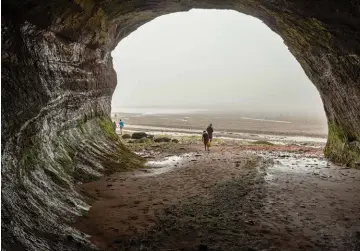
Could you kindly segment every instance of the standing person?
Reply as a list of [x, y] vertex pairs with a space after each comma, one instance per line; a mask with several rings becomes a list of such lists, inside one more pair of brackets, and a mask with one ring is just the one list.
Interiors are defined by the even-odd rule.
[[113, 121], [113, 128], [114, 132], [116, 132], [116, 128], [117, 126], [115, 121]]
[[210, 143], [211, 142], [212, 142], [213, 135], [213, 131], [214, 131], [211, 123], [207, 128], [206, 130], [209, 136]]
[[208, 145], [209, 141], [209, 137], [208, 133], [204, 130], [202, 135], [202, 139], [205, 147], [205, 151], [208, 150], [209, 150], [209, 146]]
[[120, 134], [122, 135], [123, 130], [124, 126], [124, 122], [120, 119], [119, 125], [120, 129]]

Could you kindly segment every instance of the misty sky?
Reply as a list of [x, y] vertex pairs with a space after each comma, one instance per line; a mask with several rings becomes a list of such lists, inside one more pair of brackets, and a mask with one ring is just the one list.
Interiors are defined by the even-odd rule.
[[320, 97], [316, 89], [307, 77], [299, 64], [284, 44], [282, 39], [258, 19], [233, 11], [201, 10], [192, 10], [188, 12], [176, 13], [160, 17], [144, 25], [121, 41], [112, 54], [118, 79], [118, 84], [113, 96], [112, 107], [114, 112], [123, 107], [130, 107], [163, 106], [200, 108], [205, 107], [226, 107], [239, 108], [243, 110], [286, 113], [295, 112], [303, 114], [310, 113], [316, 115], [324, 113]]

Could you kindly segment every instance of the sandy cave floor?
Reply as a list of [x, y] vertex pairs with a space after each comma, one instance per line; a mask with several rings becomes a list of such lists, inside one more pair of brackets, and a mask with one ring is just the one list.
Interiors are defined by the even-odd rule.
[[323, 157], [320, 148], [292, 146], [273, 146], [255, 145], [251, 146], [224, 144], [212, 147], [210, 154], [205, 152], [201, 145], [177, 144], [165, 144], [141, 145], [133, 144], [129, 146], [136, 152], [149, 160], [147, 168], [128, 172], [116, 173], [93, 182], [80, 185], [78, 189], [87, 196], [92, 207], [86, 216], [80, 218], [76, 224], [77, 228], [90, 235], [90, 240], [104, 250], [304, 250], [360, 250], [360, 170], [349, 169], [328, 163]]

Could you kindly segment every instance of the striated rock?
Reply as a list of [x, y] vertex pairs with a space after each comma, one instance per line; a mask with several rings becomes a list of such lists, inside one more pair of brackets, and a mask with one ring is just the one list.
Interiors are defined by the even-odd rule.
[[[257, 1], [252, 0], [202, 1], [103, 1], [48, 1], [32, 0], [24, 1], [2, 0], [2, 104], [1, 108], [2, 130], [2, 250], [90, 250], [94, 248], [79, 232], [69, 226], [70, 222], [89, 208], [73, 186], [78, 182], [86, 182], [115, 171], [125, 169], [129, 166], [141, 164], [136, 156], [124, 148], [113, 130], [110, 118], [111, 98], [116, 85], [116, 75], [112, 65], [111, 51], [123, 38], [143, 24], [160, 15], [197, 8], [233, 9], [260, 19], [283, 38], [285, 43], [316, 87], [323, 101], [329, 125], [329, 134], [325, 152], [326, 156], [335, 162], [355, 166], [360, 162], [360, 151], [358, 147], [360, 140], [360, 9], [358, 1], [319, 0], [315, 2], [291, 0]], [[71, 242], [67, 241], [67, 236], [72, 236]]]
[[146, 136], [148, 135], [144, 132], [136, 132], [132, 134], [131, 138], [134, 139], [140, 139], [148, 137]]
[[[55, 139], [47, 137], [52, 130], [45, 127], [37, 136], [32, 138], [32, 142], [27, 146], [19, 159], [5, 148], [3, 154], [2, 179], [3, 183], [2, 192], [2, 210], [4, 250], [52, 250], [55, 245], [57, 250], [91, 250], [92, 246], [81, 233], [67, 225], [67, 223], [88, 210], [89, 206], [84, 202], [82, 196], [75, 190], [75, 184], [93, 181], [104, 175], [142, 165], [140, 159], [121, 144], [112, 128], [111, 119], [94, 119], [61, 132]], [[61, 239], [68, 240], [70, 236], [75, 244], [72, 249], [67, 240], [61, 243]], [[26, 235], [18, 235], [17, 229], [22, 229]], [[43, 238], [43, 233], [52, 238], [48, 240]], [[28, 238], [32, 240], [31, 244], [27, 243]], [[14, 175], [21, 175], [17, 180]]]

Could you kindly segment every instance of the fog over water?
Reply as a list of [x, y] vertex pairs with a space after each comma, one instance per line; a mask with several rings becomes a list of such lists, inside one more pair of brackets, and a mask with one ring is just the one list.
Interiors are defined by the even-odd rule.
[[118, 76], [118, 84], [113, 96], [112, 108], [115, 112], [130, 107], [195, 108], [228, 110], [233, 109], [246, 113], [264, 114], [277, 117], [291, 115], [310, 117], [321, 119], [325, 118], [322, 102], [316, 89], [305, 74], [300, 65], [288, 50], [282, 39], [258, 19], [233, 11], [201, 10], [192, 10], [188, 12], [170, 14], [158, 18], [144, 25], [121, 41], [112, 54], [115, 69]]

